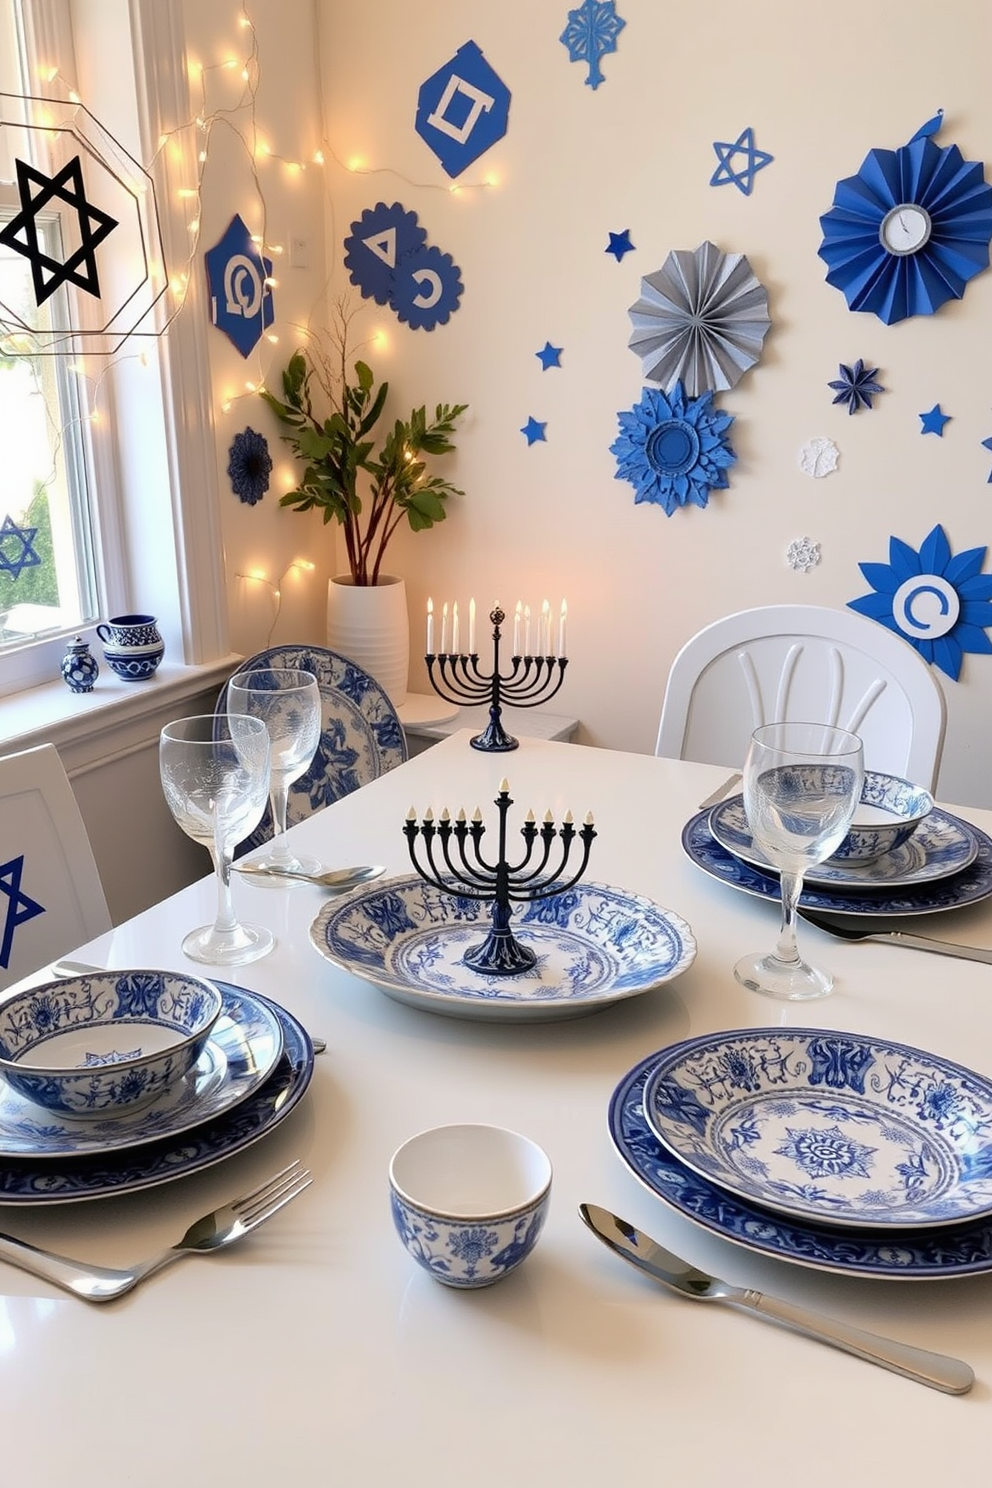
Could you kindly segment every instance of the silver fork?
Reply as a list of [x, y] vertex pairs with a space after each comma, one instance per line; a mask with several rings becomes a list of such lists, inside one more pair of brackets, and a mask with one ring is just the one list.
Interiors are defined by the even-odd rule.
[[190, 1226], [176, 1244], [147, 1260], [126, 1268], [109, 1268], [77, 1262], [0, 1233], [0, 1258], [48, 1281], [87, 1301], [97, 1303], [109, 1301], [125, 1294], [150, 1275], [188, 1254], [213, 1252], [237, 1241], [268, 1220], [312, 1183], [312, 1176], [297, 1159], [252, 1191], [205, 1215]]

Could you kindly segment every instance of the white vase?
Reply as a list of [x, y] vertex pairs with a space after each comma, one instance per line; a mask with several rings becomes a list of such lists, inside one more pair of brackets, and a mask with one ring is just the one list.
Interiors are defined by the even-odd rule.
[[392, 575], [381, 575], [378, 584], [371, 586], [356, 585], [349, 574], [330, 578], [328, 585], [327, 634], [328, 646], [363, 667], [381, 684], [395, 707], [399, 707], [407, 697], [409, 664], [409, 622], [404, 578]]

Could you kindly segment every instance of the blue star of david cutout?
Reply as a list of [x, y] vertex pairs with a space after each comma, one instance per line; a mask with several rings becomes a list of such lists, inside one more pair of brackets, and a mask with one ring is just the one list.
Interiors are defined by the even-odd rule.
[[921, 434], [934, 434], [939, 437], [943, 437], [944, 425], [950, 420], [950, 416], [943, 414], [938, 403], [928, 412], [919, 414], [921, 421]]
[[554, 346], [548, 341], [542, 349], [535, 353], [541, 363], [543, 370], [561, 366], [560, 359], [563, 348]]
[[24, 854], [0, 866], [0, 894], [6, 894], [8, 902], [2, 937], [0, 941], [0, 966], [7, 970], [10, 962], [14, 933], [19, 925], [45, 912], [45, 907], [21, 892], [20, 886], [24, 863]]
[[530, 415], [526, 425], [519, 430], [527, 437], [528, 447], [539, 441], [546, 441], [545, 431], [547, 422], [539, 422]]
[[[751, 195], [755, 174], [774, 160], [772, 154], [756, 149], [753, 128], [749, 126], [743, 130], [735, 142], [713, 142], [713, 148], [720, 163], [708, 183], [712, 186], [734, 183], [744, 195]], [[734, 170], [733, 159], [738, 154], [744, 155], [746, 163], [738, 170]]]
[[[29, 259], [36, 301], [39, 307], [64, 283], [70, 283], [99, 299], [100, 291], [95, 250], [118, 225], [118, 221], [86, 200], [80, 159], [77, 155], [54, 176], [47, 177], [20, 159], [15, 159], [21, 209], [0, 232], [0, 245], [6, 246]], [[76, 210], [80, 246], [62, 263], [44, 253], [39, 243], [37, 220], [54, 198]], [[40, 188], [32, 197], [32, 185]]]
[[[38, 531], [37, 527], [18, 527], [8, 515], [0, 526], [0, 572], [9, 572], [15, 581], [25, 568], [38, 566], [42, 560], [32, 546]], [[19, 544], [19, 550], [12, 555], [7, 550], [7, 546], [13, 540]]]
[[630, 230], [626, 229], [619, 233], [609, 232], [609, 243], [604, 252], [613, 254], [619, 264], [627, 252], [634, 251], [634, 246], [630, 240]]

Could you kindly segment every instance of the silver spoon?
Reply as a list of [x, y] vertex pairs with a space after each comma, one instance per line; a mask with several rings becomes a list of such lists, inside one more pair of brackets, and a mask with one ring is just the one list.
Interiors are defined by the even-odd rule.
[[306, 882], [341, 892], [381, 876], [386, 871], [383, 865], [363, 865], [349, 868], [329, 870], [313, 874], [269, 867], [248, 862], [233, 864], [234, 869], [241, 873], [275, 880], [281, 878]]
[[975, 1377], [972, 1368], [962, 1361], [881, 1337], [757, 1291], [735, 1287], [697, 1269], [665, 1249], [627, 1221], [594, 1204], [579, 1204], [580, 1217], [606, 1246], [649, 1275], [691, 1299], [720, 1302], [764, 1315], [799, 1332], [947, 1394], [963, 1394], [971, 1389]]

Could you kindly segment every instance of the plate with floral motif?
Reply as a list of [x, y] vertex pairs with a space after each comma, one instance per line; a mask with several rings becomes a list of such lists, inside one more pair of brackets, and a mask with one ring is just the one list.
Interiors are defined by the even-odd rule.
[[644, 1089], [644, 1113], [654, 1133], [683, 1163], [726, 1191], [783, 1214], [827, 1224], [904, 1230], [956, 1224], [992, 1214], [992, 1083], [984, 1076], [939, 1057], [893, 1041], [821, 1029], [766, 1028], [716, 1033], [677, 1043], [661, 1053]]
[[545, 1021], [590, 1013], [657, 987], [689, 968], [697, 947], [687, 922], [643, 897], [603, 884], [582, 882], [550, 898], [516, 908], [510, 929], [538, 957], [532, 969], [512, 976], [478, 972], [463, 963], [464, 953], [483, 942], [490, 927], [491, 904], [441, 890], [414, 876], [381, 881], [326, 904], [313, 922], [310, 939], [322, 956], [341, 968], [371, 982], [393, 999], [427, 1011], [458, 1017], [511, 1021]]

